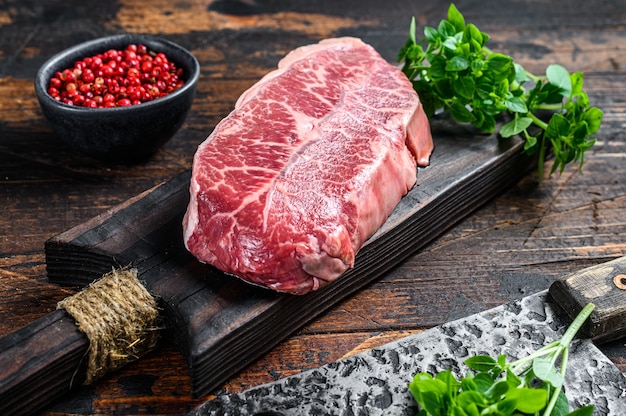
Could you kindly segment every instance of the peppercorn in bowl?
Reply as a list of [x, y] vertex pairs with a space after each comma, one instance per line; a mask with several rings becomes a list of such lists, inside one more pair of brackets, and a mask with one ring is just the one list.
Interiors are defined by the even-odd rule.
[[96, 39], [74, 46], [51, 57], [39, 70], [35, 79], [35, 89], [43, 114], [50, 123], [58, 136], [72, 148], [97, 159], [114, 162], [138, 162], [151, 156], [180, 129], [191, 107], [200, 73], [199, 63], [191, 53], [182, 47], [165, 39], [145, 35], [123, 34]]

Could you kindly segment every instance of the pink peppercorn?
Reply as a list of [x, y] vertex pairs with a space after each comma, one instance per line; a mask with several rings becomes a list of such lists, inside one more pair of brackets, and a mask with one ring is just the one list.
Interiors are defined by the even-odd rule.
[[88, 57], [78, 61], [72, 67], [56, 73], [50, 80], [48, 92], [54, 99], [70, 105], [78, 105], [90, 108], [109, 108], [136, 105], [162, 97], [180, 88], [184, 83], [181, 78], [182, 70], [169, 60], [165, 54], [149, 51], [145, 45], [138, 45], [130, 44], [123, 50], [111, 49], [103, 53]]

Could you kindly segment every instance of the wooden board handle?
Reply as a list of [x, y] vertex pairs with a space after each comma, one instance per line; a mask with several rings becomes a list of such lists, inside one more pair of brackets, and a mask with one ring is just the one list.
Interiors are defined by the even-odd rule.
[[581, 270], [558, 278], [550, 287], [549, 293], [559, 305], [572, 319], [588, 303], [595, 303], [595, 309], [583, 329], [586, 335], [593, 338], [596, 343], [602, 343], [617, 339], [626, 335], [626, 256], [617, 259]]
[[81, 367], [81, 363], [88, 350], [89, 342], [86, 336], [78, 330], [74, 320], [62, 310], [57, 310], [0, 339], [0, 401], [0, 415], [16, 415], [33, 414], [40, 410], [84, 380], [84, 371]]

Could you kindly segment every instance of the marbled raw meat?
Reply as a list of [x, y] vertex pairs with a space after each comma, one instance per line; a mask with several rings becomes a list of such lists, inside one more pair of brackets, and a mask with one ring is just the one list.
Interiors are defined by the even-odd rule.
[[200, 260], [247, 281], [279, 291], [300, 294], [315, 290], [334, 280], [354, 264], [355, 255], [366, 240], [381, 226], [400, 200], [416, 183], [417, 166], [427, 166], [433, 146], [428, 122], [418, 97], [408, 79], [395, 67], [386, 61], [370, 46], [355, 38], [334, 38], [296, 49], [281, 60], [278, 67], [241, 95], [231, 113], [219, 123], [209, 137], [199, 146], [194, 158], [190, 192], [190, 202], [184, 220], [184, 239], [187, 249]]

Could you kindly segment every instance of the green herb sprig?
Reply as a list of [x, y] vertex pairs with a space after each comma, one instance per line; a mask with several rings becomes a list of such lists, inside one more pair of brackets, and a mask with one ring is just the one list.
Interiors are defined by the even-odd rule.
[[[474, 372], [469, 372], [458, 381], [449, 369], [442, 371], [433, 376], [424, 372], [416, 374], [409, 384], [409, 390], [421, 409], [417, 416], [431, 415], [436, 416], [452, 415], [457, 416], [501, 415], [591, 416], [593, 412], [593, 405], [585, 406], [570, 412], [568, 401], [562, 389], [567, 365], [569, 346], [578, 331], [594, 309], [594, 304], [588, 304], [581, 311], [560, 339], [552, 342], [524, 358], [508, 363], [505, 354], [494, 357], [481, 355], [468, 358], [464, 363]], [[556, 364], [560, 359], [560, 369]]]
[[[466, 24], [464, 17], [453, 3], [448, 8], [448, 18], [441, 21], [437, 27], [424, 27], [424, 37], [417, 43], [415, 19], [411, 22], [409, 38], [398, 54], [399, 62], [403, 63], [403, 71], [412, 82], [420, 97], [427, 115], [431, 116], [441, 109], [449, 111], [453, 119], [459, 122], [470, 123], [485, 133], [493, 133], [497, 126], [496, 117], [506, 112], [513, 118], [500, 128], [499, 133], [503, 138], [521, 135], [525, 138], [524, 150], [529, 156], [538, 152], [539, 179], [543, 178], [543, 167], [546, 156], [551, 149], [554, 156], [554, 162], [550, 174], [558, 170], [561, 174], [568, 163], [578, 161], [580, 170], [584, 162], [584, 153], [594, 145], [596, 140], [591, 138], [599, 129], [604, 114], [600, 109], [590, 106], [588, 95], [583, 89], [583, 72], [570, 73], [563, 67], [557, 64], [548, 66], [545, 76], [537, 76], [527, 71], [509, 56], [491, 51], [486, 45], [490, 37], [471, 23]], [[552, 115], [546, 122], [543, 116], [545, 112]]]

